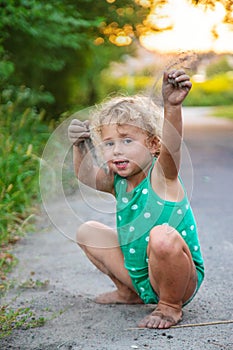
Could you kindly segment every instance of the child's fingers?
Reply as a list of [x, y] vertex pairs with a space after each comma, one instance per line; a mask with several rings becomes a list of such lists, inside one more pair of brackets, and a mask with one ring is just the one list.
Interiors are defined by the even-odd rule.
[[168, 83], [172, 84], [175, 87], [187, 87], [191, 88], [192, 86], [192, 82], [191, 84], [190, 80], [179, 80], [171, 78], [168, 78]]
[[89, 122], [88, 120], [82, 121], [81, 121], [77, 119], [73, 119], [70, 124], [70, 126], [76, 126], [85, 127], [87, 130], [89, 127]]
[[69, 133], [69, 137], [74, 137], [78, 138], [83, 137], [85, 138], [90, 137], [90, 133], [83, 130], [75, 131], [77, 130], [70, 130]]
[[190, 77], [186, 74], [184, 70], [175, 70], [177, 71], [173, 71], [169, 72], [168, 76], [167, 81], [175, 87], [184, 87], [191, 88], [192, 85], [190, 81]]
[[72, 140], [78, 140], [82, 141], [90, 137], [90, 133], [85, 131], [80, 131], [78, 132], [74, 131], [70, 131], [69, 134], [69, 139]]
[[86, 139], [90, 137], [90, 133], [88, 125], [86, 122], [87, 121], [83, 122], [77, 119], [73, 119], [70, 124], [68, 128], [68, 136], [71, 142], [74, 143], [81, 142]]
[[168, 76], [171, 78], [175, 78], [181, 75], [186, 75], [186, 72], [182, 69], [175, 69], [177, 70], [173, 70], [168, 72]]
[[89, 132], [89, 131], [86, 126], [82, 125], [81, 126], [79, 125], [70, 125], [69, 127], [69, 131], [72, 132], [80, 133], [81, 132]]
[[71, 124], [72, 125], [83, 125], [84, 122], [81, 121], [77, 119], [72, 119]]
[[89, 132], [89, 126], [87, 122], [88, 121], [83, 122], [76, 119], [73, 119], [70, 124], [68, 128], [69, 133], [70, 132], [74, 132], [78, 133], [83, 132]]
[[90, 120], [89, 122], [89, 120], [85, 120], [83, 123], [86, 127], [89, 131]]

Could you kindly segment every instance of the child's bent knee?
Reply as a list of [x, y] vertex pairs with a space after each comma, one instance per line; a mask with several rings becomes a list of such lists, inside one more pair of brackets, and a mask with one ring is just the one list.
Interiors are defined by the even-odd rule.
[[115, 247], [119, 245], [115, 231], [114, 231], [109, 227], [99, 222], [95, 221], [89, 221], [80, 225], [76, 234], [76, 240], [77, 244], [83, 248], [83, 246], [88, 246], [94, 248], [111, 248]]
[[95, 223], [94, 221], [88, 221], [80, 225], [76, 233], [76, 240], [77, 244], [81, 245], [85, 244], [86, 239], [90, 232], [90, 227], [93, 227]]
[[156, 255], [161, 254], [161, 256], [165, 256], [175, 252], [176, 248], [181, 250], [181, 245], [180, 236], [178, 232], [172, 227], [168, 225], [158, 225], [151, 230], [149, 244], [149, 251], [153, 250], [154, 251]]

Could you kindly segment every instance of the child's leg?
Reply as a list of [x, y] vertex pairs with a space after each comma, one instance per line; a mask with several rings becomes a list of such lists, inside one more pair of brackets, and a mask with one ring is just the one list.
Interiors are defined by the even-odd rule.
[[77, 242], [89, 259], [100, 271], [109, 276], [116, 286], [117, 290], [113, 292], [105, 293], [96, 298], [96, 302], [105, 304], [114, 303], [126, 303], [130, 304], [139, 303], [143, 303], [134, 290], [128, 271], [125, 269], [123, 256], [117, 238], [116, 232], [107, 226], [98, 222], [90, 221], [81, 225], [77, 233]]
[[153, 288], [159, 297], [159, 302], [154, 312], [140, 322], [140, 327], [159, 328], [167, 328], [178, 323], [182, 316], [182, 304], [188, 300], [192, 296], [196, 289], [197, 279], [196, 269], [189, 249], [186, 243], [175, 229], [166, 225], [154, 227], [151, 231], [148, 247], [149, 267], [149, 272], [150, 282]]

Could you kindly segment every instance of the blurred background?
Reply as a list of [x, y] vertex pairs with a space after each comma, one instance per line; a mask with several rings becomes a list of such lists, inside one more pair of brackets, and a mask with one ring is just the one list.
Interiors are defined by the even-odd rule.
[[39, 0], [1, 0], [0, 5], [0, 189], [0, 206], [1, 210], [0, 227], [0, 264], [2, 281], [6, 272], [14, 263], [14, 257], [8, 251], [9, 246], [17, 242], [24, 231], [29, 228], [40, 202], [38, 179], [40, 160], [45, 145], [51, 134], [59, 124], [74, 112], [98, 103], [111, 94], [123, 93], [132, 94], [138, 92], [155, 93], [164, 69], [179, 67], [187, 69], [193, 83], [193, 89], [185, 102], [185, 106], [215, 106], [213, 114], [233, 119], [233, 1], [192, 0], [104, 0], [100, 1], [84, 0], [43, 1]]

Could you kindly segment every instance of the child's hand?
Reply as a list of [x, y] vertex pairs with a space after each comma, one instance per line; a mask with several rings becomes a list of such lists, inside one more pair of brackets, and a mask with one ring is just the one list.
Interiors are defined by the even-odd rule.
[[178, 105], [181, 104], [189, 92], [192, 86], [192, 84], [189, 77], [185, 72], [184, 70], [174, 70], [170, 72], [164, 72], [163, 83], [162, 91], [164, 102], [164, 104]]
[[68, 137], [70, 141], [71, 141], [73, 145], [78, 145], [86, 139], [89, 139], [90, 137], [89, 121], [85, 121], [83, 122], [77, 119], [73, 119], [70, 124], [68, 128]]

